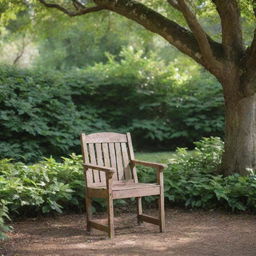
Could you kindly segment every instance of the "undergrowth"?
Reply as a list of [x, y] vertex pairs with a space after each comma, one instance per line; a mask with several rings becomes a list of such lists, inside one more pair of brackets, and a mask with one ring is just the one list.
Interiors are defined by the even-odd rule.
[[[174, 154], [170, 154], [170, 159], [166, 160], [168, 163], [168, 168], [164, 171], [165, 197], [167, 206], [173, 204], [188, 208], [194, 208], [211, 209], [222, 208], [233, 211], [256, 211], [256, 174], [250, 169], [247, 176], [243, 176], [236, 174], [226, 177], [224, 177], [217, 172], [221, 159], [221, 155], [223, 151], [223, 142], [218, 138], [210, 137], [212, 138], [205, 138], [198, 142], [195, 142], [195, 148], [192, 152], [184, 148], [178, 148]], [[28, 216], [42, 214], [61, 213], [64, 211], [84, 211], [84, 180], [82, 166], [82, 156], [73, 154], [66, 158], [62, 158], [62, 162], [58, 162], [52, 158], [47, 158], [35, 164], [29, 165], [19, 162], [12, 162], [11, 159], [4, 159], [0, 160], [0, 238], [4, 238], [4, 233], [9, 229], [8, 225], [4, 224], [10, 217], [23, 216]], [[138, 167], [138, 173], [140, 182], [156, 182], [156, 177], [155, 170], [144, 167]], [[148, 207], [153, 204], [155, 197], [146, 197], [144, 203]], [[105, 203], [101, 200], [97, 200], [95, 207], [99, 210], [104, 209]], [[126, 204], [124, 200], [116, 202], [121, 205]]]

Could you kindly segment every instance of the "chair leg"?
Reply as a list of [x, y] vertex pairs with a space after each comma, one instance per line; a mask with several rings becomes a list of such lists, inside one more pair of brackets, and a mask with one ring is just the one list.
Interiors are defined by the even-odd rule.
[[90, 221], [92, 218], [92, 202], [91, 198], [87, 197], [85, 198], [86, 204], [86, 215], [87, 227], [87, 231], [90, 232], [91, 230]]
[[113, 199], [110, 195], [107, 200], [109, 201], [107, 201], [108, 221], [108, 232], [109, 238], [114, 238], [114, 212], [113, 203]]
[[137, 221], [139, 226], [143, 221], [139, 218], [140, 214], [141, 216], [143, 211], [142, 208], [142, 198], [141, 197], [137, 197], [136, 199], [137, 203]]
[[160, 193], [159, 202], [158, 200], [159, 204], [159, 211], [160, 227], [160, 232], [165, 232], [165, 216], [164, 201], [164, 193], [162, 192]]

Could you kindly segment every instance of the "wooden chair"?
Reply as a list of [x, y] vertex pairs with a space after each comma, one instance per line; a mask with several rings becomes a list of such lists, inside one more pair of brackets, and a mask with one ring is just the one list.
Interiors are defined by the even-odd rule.
[[[106, 132], [104, 133], [96, 133], [88, 135], [81, 134], [81, 139], [83, 158], [83, 163], [86, 182], [86, 201], [87, 223], [87, 230], [89, 231], [93, 228], [107, 232], [110, 238], [114, 238], [114, 222], [113, 199], [119, 199], [130, 198], [135, 197], [137, 201], [137, 219], [139, 224], [145, 221], [159, 226], [161, 232], [165, 231], [164, 193], [163, 175], [163, 171], [166, 165], [162, 164], [135, 160], [130, 133], [124, 134]], [[92, 220], [92, 198], [105, 198], [107, 201], [108, 221], [108, 225], [103, 225]], [[142, 209], [142, 203], [141, 198], [145, 196], [151, 196], [154, 195], [159, 195], [159, 218], [154, 218], [150, 216], [143, 214]], [[156, 169], [157, 183], [155, 184], [139, 183], [135, 166], [142, 165], [154, 168]]]

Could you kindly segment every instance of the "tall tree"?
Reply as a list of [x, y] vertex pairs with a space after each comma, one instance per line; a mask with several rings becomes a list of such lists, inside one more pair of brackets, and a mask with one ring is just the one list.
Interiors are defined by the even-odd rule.
[[[65, 0], [37, 0], [46, 7], [50, 8], [54, 8], [72, 17], [105, 10], [111, 11], [128, 18], [140, 24], [148, 30], [161, 36], [183, 53], [189, 56], [211, 73], [219, 80], [223, 87], [225, 103], [225, 149], [222, 160], [222, 170], [225, 175], [229, 175], [235, 173], [246, 174], [248, 168], [252, 169], [256, 169], [256, 61], [256, 29], [248, 46], [243, 39], [243, 32], [241, 18], [241, 8], [245, 6], [256, 17], [255, 0], [197, 0], [193, 1], [189, 0], [144, 1], [126, 0], [95, 0], [91, 1], [77, 0], [63, 1]], [[206, 31], [203, 27], [196, 13], [206, 6], [212, 6], [215, 13], [219, 19], [221, 24], [220, 41], [214, 40]], [[178, 22], [174, 13], [178, 13], [183, 17], [185, 22]], [[159, 8], [158, 3], [164, 4]]]

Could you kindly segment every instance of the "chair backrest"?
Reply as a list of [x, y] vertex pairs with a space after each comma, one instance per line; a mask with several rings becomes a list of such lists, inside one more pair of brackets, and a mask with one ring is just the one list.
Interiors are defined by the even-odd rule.
[[[130, 165], [130, 160], [134, 159], [134, 155], [130, 133], [124, 134], [108, 132], [104, 132], [102, 133], [96, 133], [87, 135], [85, 134], [81, 134], [81, 139], [82, 151], [84, 163], [93, 164], [109, 167], [115, 168], [116, 171], [113, 177], [114, 183], [131, 182], [138, 182], [137, 175], [135, 167]], [[105, 173], [101, 171], [91, 170], [86, 171], [86, 180], [87, 184], [106, 184], [105, 177]]]

